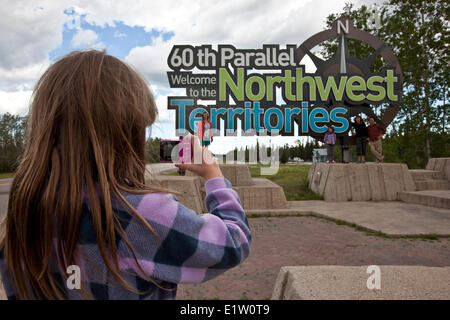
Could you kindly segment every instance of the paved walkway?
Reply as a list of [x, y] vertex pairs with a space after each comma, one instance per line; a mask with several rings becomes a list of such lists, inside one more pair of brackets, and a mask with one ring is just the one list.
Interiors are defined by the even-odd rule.
[[177, 299], [212, 299], [216, 298], [225, 299], [266, 299], [271, 297], [276, 278], [282, 266], [333, 265], [359, 266], [364, 265], [406, 265], [429, 266], [450, 266], [450, 237], [437, 240], [405, 239], [399, 238], [385, 238], [373, 235], [368, 235], [364, 232], [355, 230], [354, 228], [311, 216], [285, 217], [249, 218], [253, 238], [251, 255], [244, 263], [216, 278], [202, 284], [184, 284], [179, 286]]
[[[428, 234], [450, 235], [450, 210], [446, 209], [430, 207], [417, 204], [406, 203], [399, 201], [376, 201], [354, 202], [355, 201], [343, 202], [309, 201], [289, 201], [290, 209], [286, 209], [270, 210], [270, 214], [275, 216], [281, 214], [314, 214], [353, 223], [375, 231], [380, 231], [389, 235], [405, 235]], [[267, 214], [267, 210], [250, 210], [246, 214]]]
[[8, 179], [0, 179], [0, 219], [5, 212], [6, 214], [7, 209], [7, 205], [8, 201], [10, 184], [11, 184], [12, 180], [11, 178], [6, 178]]

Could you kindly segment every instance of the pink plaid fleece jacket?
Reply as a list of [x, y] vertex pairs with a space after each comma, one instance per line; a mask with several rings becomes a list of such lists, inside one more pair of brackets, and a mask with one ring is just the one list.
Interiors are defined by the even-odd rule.
[[[231, 183], [225, 178], [214, 178], [205, 182], [207, 214], [197, 214], [180, 203], [174, 195], [165, 193], [154, 193], [142, 195], [124, 194], [126, 198], [148, 222], [159, 236], [162, 246], [159, 247], [152, 233], [140, 222], [132, 216], [118, 208], [113, 200], [113, 207], [132, 245], [139, 263], [145, 272], [158, 282], [162, 289], [143, 278], [129, 250], [121, 239], [117, 240], [119, 255], [119, 264], [124, 278], [142, 294], [137, 294], [126, 290], [109, 275], [98, 249], [88, 202], [84, 202], [79, 243], [82, 258], [77, 259], [81, 272], [82, 281], [96, 299], [175, 299], [177, 283], [199, 283], [209, 280], [238, 265], [246, 259], [250, 252], [251, 235], [247, 219], [238, 195], [231, 187]], [[11, 278], [5, 268], [4, 256], [0, 253], [0, 270], [6, 293], [9, 299], [15, 299]], [[67, 289], [66, 280], [68, 276], [58, 272], [56, 267], [54, 274], [66, 294], [67, 299], [81, 299], [77, 289]]]

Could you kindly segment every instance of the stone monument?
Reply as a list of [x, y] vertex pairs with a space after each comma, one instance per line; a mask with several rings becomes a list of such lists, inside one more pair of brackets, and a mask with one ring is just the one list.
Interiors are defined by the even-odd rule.
[[[220, 167], [223, 174], [231, 183], [234, 190], [239, 194], [241, 203], [245, 210], [264, 209], [281, 209], [288, 208], [288, 204], [283, 190], [280, 186], [265, 178], [252, 178], [248, 166], [243, 164], [221, 164]], [[204, 200], [206, 195], [204, 185], [206, 180], [188, 171], [185, 176], [164, 176], [160, 175], [153, 178], [159, 182], [162, 187], [180, 192], [177, 196], [178, 200], [186, 206], [192, 209], [198, 213], [207, 212]], [[149, 184], [152, 183], [152, 179], [149, 178], [145, 181]]]
[[309, 186], [311, 190], [323, 196], [326, 201], [364, 201], [399, 200], [399, 193], [405, 191], [416, 191], [416, 186], [406, 164], [398, 163], [385, 163], [381, 164], [371, 163], [358, 164], [356, 163], [346, 164], [336, 163], [338, 164], [314, 163], [310, 169], [308, 176]]

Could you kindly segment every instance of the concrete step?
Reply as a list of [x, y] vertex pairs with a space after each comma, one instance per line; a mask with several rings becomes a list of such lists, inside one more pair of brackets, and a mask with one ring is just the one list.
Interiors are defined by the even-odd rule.
[[446, 190], [450, 189], [450, 181], [448, 180], [447, 180], [425, 179], [427, 180], [416, 180], [415, 182], [416, 188], [418, 191], [423, 190]]
[[[253, 181], [249, 170], [248, 165], [242, 164], [219, 164], [220, 168], [224, 177], [228, 179], [231, 182], [232, 186], [252, 186], [254, 182]], [[186, 170], [186, 176], [197, 176], [196, 174]], [[201, 181], [205, 182], [204, 179]]]
[[206, 206], [204, 200], [205, 198], [203, 194], [202, 189], [204, 189], [204, 184], [199, 176], [167, 176], [155, 175], [152, 177], [146, 179], [146, 184], [154, 186], [159, 184], [163, 188], [180, 192], [176, 196], [179, 202], [198, 213], [206, 212]]
[[427, 206], [441, 208], [450, 209], [450, 190], [424, 190], [420, 191], [409, 191], [399, 192], [398, 196], [400, 200], [408, 203], [412, 203], [419, 204]]
[[412, 177], [414, 181], [418, 180], [435, 179], [441, 179], [441, 173], [440, 171], [421, 169], [410, 169], [408, 170]]
[[419, 300], [447, 300], [449, 297], [450, 267], [401, 266], [384, 265], [380, 266], [349, 266], [329, 265], [327, 266], [282, 266], [278, 276], [272, 294], [272, 300]]
[[233, 186], [233, 188], [239, 195], [242, 206], [245, 210], [253, 210], [262, 209], [266, 210], [275, 209], [290, 209], [282, 187], [267, 179], [263, 178], [252, 178], [252, 186]]
[[450, 180], [450, 157], [446, 157], [448, 158], [431, 158], [428, 163], [426, 169], [431, 170], [439, 171], [441, 174], [441, 179], [445, 179]]

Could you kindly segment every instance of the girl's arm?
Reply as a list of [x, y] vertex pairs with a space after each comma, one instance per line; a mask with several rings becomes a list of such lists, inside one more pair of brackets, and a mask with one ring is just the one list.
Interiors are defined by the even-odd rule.
[[[142, 224], [132, 224], [133, 228], [126, 231], [129, 238], [138, 257], [139, 263], [147, 274], [157, 279], [174, 283], [197, 283], [206, 281], [243, 262], [248, 256], [250, 252], [251, 234], [245, 213], [240, 203], [239, 196], [231, 187], [231, 183], [226, 178], [216, 177], [205, 182], [207, 214], [199, 214], [179, 203], [174, 195], [158, 193], [148, 194], [143, 197], [137, 209], [157, 233], [161, 241], [161, 247], [157, 247], [154, 237]], [[140, 273], [131, 257], [122, 257], [123, 267]]]
[[[174, 195], [157, 193], [145, 195], [137, 207], [142, 216], [146, 219], [157, 233], [161, 241], [161, 247], [156, 246], [152, 233], [141, 224], [133, 224], [141, 232], [133, 232], [134, 236], [133, 247], [137, 250], [140, 264], [148, 274], [158, 279], [175, 283], [189, 283], [202, 282], [212, 278], [239, 264], [249, 255], [251, 238], [248, 222], [238, 195], [231, 187], [231, 183], [223, 177], [216, 158], [207, 149], [201, 148], [198, 139], [191, 137], [194, 150], [194, 158], [200, 152], [202, 159], [201, 164], [195, 163], [175, 164], [180, 168], [192, 171], [205, 179], [206, 205], [209, 213], [200, 215], [178, 202]], [[133, 270], [134, 262], [130, 263]]]

